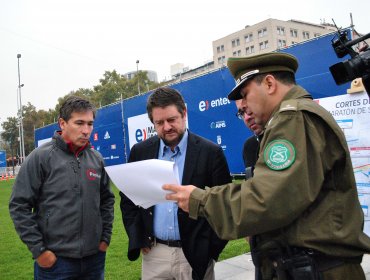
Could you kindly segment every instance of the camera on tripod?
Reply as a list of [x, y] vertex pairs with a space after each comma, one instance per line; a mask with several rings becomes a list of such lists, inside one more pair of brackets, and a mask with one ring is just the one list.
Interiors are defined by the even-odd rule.
[[332, 75], [337, 85], [341, 85], [342, 84], [353, 80], [357, 78], [362, 78], [363, 84], [370, 98], [370, 50], [365, 42], [365, 46], [357, 52], [351, 47], [369, 38], [370, 38], [370, 33], [353, 40], [348, 40], [348, 34], [349, 30], [342, 30], [338, 29], [338, 33], [336, 35], [332, 40], [332, 45], [336, 54], [338, 58], [341, 58], [348, 54], [352, 57], [347, 60], [333, 65], [329, 68]]

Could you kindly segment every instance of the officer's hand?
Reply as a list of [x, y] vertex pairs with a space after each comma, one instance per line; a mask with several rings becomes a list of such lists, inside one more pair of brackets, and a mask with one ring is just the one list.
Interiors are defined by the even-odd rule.
[[48, 250], [45, 250], [36, 260], [39, 266], [43, 268], [48, 268], [52, 267], [55, 263], [57, 259], [55, 255], [52, 251]]
[[99, 251], [104, 252], [106, 252], [108, 248], [109, 245], [104, 241], [101, 241], [99, 245]]
[[168, 190], [174, 192], [170, 194], [165, 195], [167, 200], [172, 200], [177, 201], [179, 207], [186, 212], [189, 212], [189, 200], [191, 192], [196, 188], [196, 187], [192, 185], [183, 186], [179, 185], [167, 184], [163, 186], [163, 190]]
[[149, 253], [151, 249], [147, 247], [145, 248], [141, 248], [142, 255], [143, 254], [145, 255]]

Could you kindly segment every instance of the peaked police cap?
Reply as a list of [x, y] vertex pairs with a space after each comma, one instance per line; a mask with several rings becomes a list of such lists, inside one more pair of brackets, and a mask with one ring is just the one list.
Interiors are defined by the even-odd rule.
[[242, 86], [246, 81], [259, 74], [275, 72], [286, 71], [290, 72], [295, 73], [298, 67], [298, 62], [296, 58], [292, 55], [285, 53], [272, 52], [270, 53], [266, 53], [253, 56], [243, 57], [232, 57], [227, 60], [227, 65], [236, 82], [236, 85], [228, 95], [228, 100], [237, 100], [242, 98], [240, 91]]

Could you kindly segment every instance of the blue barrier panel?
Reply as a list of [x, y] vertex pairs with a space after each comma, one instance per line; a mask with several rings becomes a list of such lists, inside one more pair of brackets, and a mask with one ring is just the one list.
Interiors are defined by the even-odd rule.
[[35, 132], [35, 147], [38, 147], [47, 141], [51, 140], [52, 137], [55, 131], [60, 129], [58, 124], [56, 123], [52, 123], [54, 124], [50, 124], [41, 128], [35, 129], [34, 134]]
[[113, 104], [102, 108], [97, 111], [96, 118], [94, 124], [94, 129], [91, 136], [90, 140], [92, 145], [95, 149], [101, 153], [107, 166], [120, 164], [126, 162], [124, 150], [124, 141], [122, 120], [122, 116], [121, 103]]
[[[236, 106], [226, 98], [229, 91], [234, 87], [235, 83], [228, 69], [224, 67], [210, 73], [171, 85], [174, 88], [180, 91], [184, 97], [188, 111], [188, 126], [190, 130], [216, 143], [222, 147], [226, 156], [231, 172], [235, 174], [244, 172], [242, 157], [242, 149], [244, 142], [252, 133], [245, 127], [244, 123], [236, 118]], [[146, 101], [149, 93], [133, 97], [105, 107], [98, 110], [91, 139], [92, 145], [101, 152], [107, 165], [113, 165], [127, 162], [130, 149], [134, 144], [143, 141], [156, 134], [154, 127], [148, 118], [146, 112]], [[284, 49], [279, 51], [290, 53], [297, 57], [300, 65], [296, 75], [297, 83], [302, 86], [316, 98], [339, 95], [345, 93], [349, 83], [340, 86], [336, 85], [329, 71], [329, 66], [348, 58], [338, 59], [331, 46], [331, 40], [335, 34], [329, 34]], [[39, 140], [51, 137], [58, 125], [54, 124], [43, 128], [35, 130], [35, 137], [36, 147]]]
[[6, 151], [2, 150], [0, 150], [0, 168], [6, 167], [7, 166], [6, 161]]

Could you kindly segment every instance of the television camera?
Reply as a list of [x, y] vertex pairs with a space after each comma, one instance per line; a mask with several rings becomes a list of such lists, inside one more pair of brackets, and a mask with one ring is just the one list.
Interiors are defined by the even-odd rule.
[[[336, 54], [338, 58], [341, 58], [348, 54], [351, 58], [345, 61], [337, 63], [329, 67], [331, 73], [337, 85], [341, 85], [342, 84], [353, 80], [357, 78], [361, 78], [366, 91], [370, 98], [370, 50], [368, 44], [364, 41], [370, 37], [370, 33], [360, 37], [353, 40], [348, 40], [348, 30], [341, 30], [337, 28], [338, 32], [332, 40], [332, 45]], [[365, 42], [364, 47], [356, 51], [351, 47], [363, 41]]]

